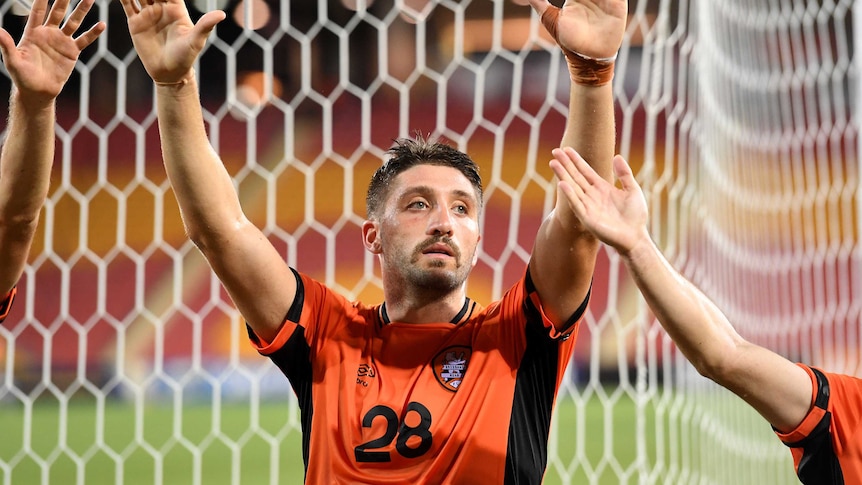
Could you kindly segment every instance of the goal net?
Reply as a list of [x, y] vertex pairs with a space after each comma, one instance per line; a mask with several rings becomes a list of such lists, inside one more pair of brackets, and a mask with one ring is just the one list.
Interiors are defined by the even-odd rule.
[[[87, 21], [106, 20], [109, 30], [87, 50], [58, 102], [57, 151], [50, 193], [13, 312], [0, 329], [0, 483], [179, 484], [302, 483], [299, 412], [287, 380], [248, 344], [243, 321], [196, 248], [187, 239], [161, 161], [152, 85], [132, 49], [119, 1], [98, 0]], [[419, 132], [442, 138], [470, 154], [481, 166], [487, 197], [480, 260], [469, 281], [469, 295], [484, 304], [496, 298], [523, 273], [539, 223], [553, 203], [554, 180], [546, 162], [563, 133], [569, 82], [563, 59], [525, 0], [199, 0], [188, 3], [194, 16], [219, 7], [227, 12], [197, 66], [208, 134], [235, 181], [246, 213], [290, 263], [352, 299], [374, 302], [383, 299], [376, 262], [359, 243], [366, 185], [394, 138]], [[715, 300], [745, 337], [793, 359], [857, 374], [860, 334], [859, 164], [855, 121], [858, 75], [853, 46], [852, 1], [630, 0], [630, 22], [615, 70], [619, 151], [632, 163], [651, 203], [651, 231], [673, 264]], [[613, 251], [601, 251], [590, 305], [554, 418], [546, 483], [795, 483], [790, 455], [765, 422], [734, 396], [703, 378], [681, 357], [650, 314]], [[28, 4], [11, 0], [0, 5], [1, 26], [20, 39]], [[7, 74], [0, 79], [5, 94], [11, 85]]]

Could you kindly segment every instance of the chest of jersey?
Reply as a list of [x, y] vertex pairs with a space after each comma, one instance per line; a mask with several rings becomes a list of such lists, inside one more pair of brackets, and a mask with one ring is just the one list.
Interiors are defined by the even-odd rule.
[[[333, 431], [330, 437], [344, 453], [351, 453], [356, 467], [367, 470], [409, 469], [432, 458], [450, 460], [465, 449], [494, 450], [495, 456], [504, 456], [517, 363], [515, 347], [510, 354], [495, 341], [494, 328], [482, 328], [479, 322], [466, 322], [458, 325], [448, 324], [411, 325], [398, 323], [374, 326], [361, 333], [346, 332], [341, 343], [321, 347], [314, 361], [314, 405], [316, 422], [327, 422], [326, 426]], [[499, 459], [492, 464], [485, 463], [499, 470]]]

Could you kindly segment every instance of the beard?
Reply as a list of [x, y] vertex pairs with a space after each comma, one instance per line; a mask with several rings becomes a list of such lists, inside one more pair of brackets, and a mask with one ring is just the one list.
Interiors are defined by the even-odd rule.
[[[467, 279], [472, 265], [463, 263], [466, 261], [472, 261], [473, 255], [466, 255], [470, 258], [464, 259], [461, 251], [452, 239], [446, 236], [434, 236], [420, 243], [408, 254], [400, 252], [394, 262], [405, 284], [415, 288], [420, 288], [433, 292], [443, 294], [453, 291], [461, 287]], [[424, 265], [420, 265], [420, 261], [426, 249], [436, 244], [444, 244], [449, 248], [455, 263], [454, 268], [448, 268], [448, 259], [442, 260], [432, 260]]]

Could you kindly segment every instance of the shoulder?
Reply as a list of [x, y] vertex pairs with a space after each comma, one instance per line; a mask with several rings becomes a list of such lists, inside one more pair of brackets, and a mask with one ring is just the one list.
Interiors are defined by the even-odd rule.
[[306, 314], [306, 310], [310, 310], [310, 317], [316, 320], [329, 316], [338, 315], [345, 315], [355, 320], [361, 320], [376, 321], [380, 310], [380, 303], [370, 305], [358, 300], [352, 299], [334, 290], [325, 284], [307, 274], [294, 270], [298, 280], [297, 294], [295, 305], [300, 305], [299, 311], [293, 312], [295, 317], [292, 321], [299, 321], [300, 315]]
[[346, 309], [363, 307], [365, 306], [362, 302], [350, 299], [344, 295], [334, 290], [324, 283], [313, 277], [307, 274], [291, 268], [297, 278], [297, 299], [300, 300], [310, 301], [325, 302], [330, 305], [339, 306]]
[[851, 399], [855, 405], [862, 405], [862, 378], [846, 374], [830, 372], [817, 367], [802, 365], [809, 373], [813, 377], [813, 381], [819, 390], [825, 385], [829, 387], [826, 391], [831, 396], [836, 396], [842, 400]]

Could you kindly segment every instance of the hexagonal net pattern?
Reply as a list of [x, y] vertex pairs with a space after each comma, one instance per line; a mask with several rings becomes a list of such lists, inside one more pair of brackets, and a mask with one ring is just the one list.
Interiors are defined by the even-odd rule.
[[[188, 241], [161, 160], [153, 87], [132, 49], [119, 1], [98, 0], [87, 21], [106, 20], [110, 29], [85, 52], [58, 103], [57, 152], [49, 197], [13, 311], [0, 330], [0, 483], [297, 484], [303, 480], [299, 410], [287, 380], [248, 344], [244, 322], [197, 249]], [[565, 127], [569, 83], [564, 61], [525, 0], [200, 0], [188, 3], [194, 18], [217, 7], [227, 12], [196, 66], [208, 135], [235, 181], [246, 213], [290, 264], [354, 300], [381, 301], [380, 271], [359, 242], [367, 183], [395, 138], [420, 133], [446, 140], [479, 162], [487, 194], [479, 261], [469, 281], [469, 296], [485, 304], [499, 297], [524, 271], [538, 226], [553, 204], [555, 183], [547, 162]], [[747, 337], [789, 357], [852, 373], [858, 365], [860, 268], [856, 128], [851, 122], [857, 67], [852, 62], [850, 1], [631, 0], [629, 27], [615, 69], [619, 150], [632, 164], [649, 197], [653, 234], [672, 262], [710, 295]], [[646, 308], [613, 250], [600, 252], [591, 301], [558, 402], [545, 483], [792, 483], [791, 457], [763, 421], [728, 392], [706, 382], [682, 359]], [[8, 1], [1, 6], [2, 26], [19, 39], [26, 16], [26, 5]]]

